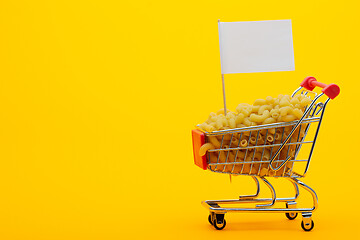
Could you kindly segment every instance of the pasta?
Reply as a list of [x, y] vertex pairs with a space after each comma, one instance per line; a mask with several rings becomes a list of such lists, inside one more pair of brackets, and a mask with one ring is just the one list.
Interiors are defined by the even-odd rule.
[[261, 123], [266, 119], [270, 117], [270, 114], [268, 110], [265, 110], [261, 115], [253, 114], [250, 115], [250, 120], [253, 122], [257, 123]]
[[242, 139], [244, 140], [241, 140], [240, 145], [242, 147], [247, 147], [248, 143], [246, 139]]
[[275, 119], [271, 117], [266, 119], [263, 121], [263, 124], [268, 124], [277, 122], [276, 121], [276, 119]]
[[262, 115], [263, 114], [265, 110], [270, 110], [268, 111], [272, 110], [272, 106], [270, 105], [261, 105], [263, 106], [259, 107], [258, 112], [258, 114]]
[[214, 145], [210, 143], [205, 143], [205, 144], [201, 146], [199, 150], [199, 154], [200, 156], [204, 156], [208, 150], [213, 149], [215, 149]]
[[286, 107], [281, 107], [280, 110], [280, 116], [286, 116], [290, 111], [291, 113], [292, 109], [290, 106], [284, 106]]
[[296, 108], [292, 110], [292, 113], [296, 118], [300, 119], [302, 117], [303, 113], [304, 112], [300, 109]]
[[216, 149], [220, 148], [221, 144], [217, 138], [213, 136], [212, 136], [208, 138], [210, 143], [216, 148], [218, 148]]
[[253, 105], [255, 106], [258, 105], [262, 105], [266, 104], [266, 100], [262, 99], [259, 99], [255, 100], [255, 101]]
[[272, 143], [274, 140], [274, 139], [273, 135], [268, 135], [267, 137], [267, 141]]
[[[223, 133], [212, 135], [206, 137], [206, 143], [202, 145], [199, 151], [200, 156], [206, 155], [209, 159], [210, 163], [217, 163], [211, 166], [212, 170], [234, 174], [252, 174], [260, 176], [281, 176], [292, 171], [294, 162], [288, 162], [282, 166], [279, 170], [275, 171], [270, 168], [269, 162], [278, 150], [281, 144], [292, 131], [293, 125], [292, 126], [272, 128], [253, 131], [251, 130], [233, 133]], [[232, 129], [282, 122], [289, 122], [297, 120], [303, 117], [304, 111], [306, 106], [311, 103], [311, 99], [305, 95], [297, 95], [293, 97], [281, 94], [274, 98], [269, 96], [264, 99], [256, 99], [252, 105], [244, 103], [238, 105], [234, 111], [227, 111], [226, 116], [223, 109], [210, 113], [208, 119], [197, 126], [208, 133], [221, 130]], [[278, 167], [286, 159], [294, 159], [299, 144], [287, 144], [279, 153], [273, 163], [273, 167]], [[294, 132], [288, 143], [300, 142], [305, 135], [307, 124], [301, 124]], [[216, 151], [207, 152], [213, 149]]]

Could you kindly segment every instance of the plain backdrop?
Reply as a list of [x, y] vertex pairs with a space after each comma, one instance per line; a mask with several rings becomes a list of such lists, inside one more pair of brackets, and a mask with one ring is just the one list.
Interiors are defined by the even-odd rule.
[[[0, 238], [8, 240], [103, 239], [214, 239], [249, 238], [285, 239], [358, 238], [359, 210], [356, 204], [359, 196], [359, 135], [358, 120], [360, 116], [357, 108], [359, 87], [359, 3], [355, 1], [218, 1], [0, 1]], [[217, 19], [224, 21], [248, 21], [282, 19], [292, 19], [296, 71], [290, 72], [235, 74], [225, 77], [228, 108], [234, 110], [238, 103], [252, 103], [255, 99], [291, 93], [306, 76], [315, 76], [319, 81], [338, 84], [342, 89], [338, 98], [329, 102], [308, 174], [303, 181], [315, 189], [319, 197], [319, 209], [314, 214], [315, 229], [311, 232], [303, 232], [300, 226], [301, 218], [291, 221], [287, 220], [284, 214], [226, 214], [227, 226], [223, 231], [216, 231], [207, 222], [208, 212], [199, 204], [206, 199], [236, 198], [240, 194], [249, 194], [255, 191], [254, 184], [249, 177], [236, 177], [231, 184], [228, 177], [202, 170], [193, 164], [191, 132], [195, 125], [206, 120], [209, 113], [222, 108], [222, 98]], [[281, 196], [293, 195], [293, 189], [286, 180], [271, 180]], [[299, 202], [310, 205], [309, 196], [305, 192]]]

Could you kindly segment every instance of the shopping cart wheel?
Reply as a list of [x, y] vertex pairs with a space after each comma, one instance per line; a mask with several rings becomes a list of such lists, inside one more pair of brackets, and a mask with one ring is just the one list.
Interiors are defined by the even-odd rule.
[[224, 218], [224, 214], [217, 214], [216, 213], [215, 218], [213, 222], [213, 227], [214, 225], [215, 229], [220, 230], [224, 229], [226, 225], [226, 220]]
[[305, 225], [303, 220], [301, 223], [301, 227], [302, 227], [304, 231], [311, 231], [314, 227], [314, 223], [311, 219], [311, 223], [306, 223]]
[[208, 220], [211, 225], [213, 225], [213, 223], [211, 213], [210, 213], [208, 217]]
[[296, 218], [298, 215], [298, 213], [285, 213], [286, 217], [290, 220], [292, 220], [296, 219]]
[[[298, 213], [292, 212], [287, 212], [289, 213], [285, 213], [286, 217], [290, 220], [294, 220], [298, 215]], [[286, 202], [286, 208], [291, 209], [293, 209], [297, 207], [297, 203], [294, 201], [288, 201], [290, 202]]]

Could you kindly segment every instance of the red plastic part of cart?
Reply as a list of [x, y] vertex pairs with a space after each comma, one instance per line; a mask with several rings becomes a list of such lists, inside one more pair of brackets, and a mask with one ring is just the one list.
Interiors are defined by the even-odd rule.
[[206, 155], [202, 156], [199, 155], [199, 150], [201, 146], [205, 143], [205, 134], [198, 130], [192, 130], [193, 149], [194, 157], [195, 164], [201, 168], [205, 170], [207, 169], [208, 165], [206, 157]]
[[338, 85], [334, 84], [330, 84], [328, 85], [317, 81], [316, 78], [312, 77], [306, 77], [302, 82], [300, 85], [301, 86], [310, 91], [311, 91], [317, 86], [323, 88], [322, 91], [325, 95], [326, 95], [331, 99], [333, 99], [340, 94], [340, 89]]

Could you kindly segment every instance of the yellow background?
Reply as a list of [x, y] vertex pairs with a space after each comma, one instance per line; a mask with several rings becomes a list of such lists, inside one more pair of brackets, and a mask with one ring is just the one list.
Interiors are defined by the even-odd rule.
[[[359, 6], [357, 1], [163, 1], [0, 1], [0, 239], [152, 239], [156, 238], [173, 239], [266, 238], [270, 239], [358, 237], [359, 213], [358, 203], [359, 191], [359, 137], [357, 104], [359, 88]], [[248, 177], [238, 177], [230, 184], [228, 177], [202, 170], [194, 165], [190, 132], [194, 125], [204, 121], [209, 113], [222, 108], [222, 104], [217, 19], [225, 21], [292, 19], [295, 55], [296, 71], [271, 73], [237, 74], [226, 76], [228, 107], [234, 109], [238, 102], [249, 102], [265, 96], [291, 93], [306, 76], [311, 75], [326, 83], [338, 83], [342, 94], [328, 105], [308, 176], [304, 180], [319, 194], [319, 209], [314, 214], [315, 229], [310, 233], [302, 232], [299, 218], [291, 222], [282, 214], [226, 214], [227, 226], [223, 231], [216, 231], [207, 222], [208, 213], [199, 203], [206, 199], [231, 198], [254, 191], [254, 185]], [[282, 180], [274, 180], [280, 195], [293, 194], [292, 185], [283, 185]]]

